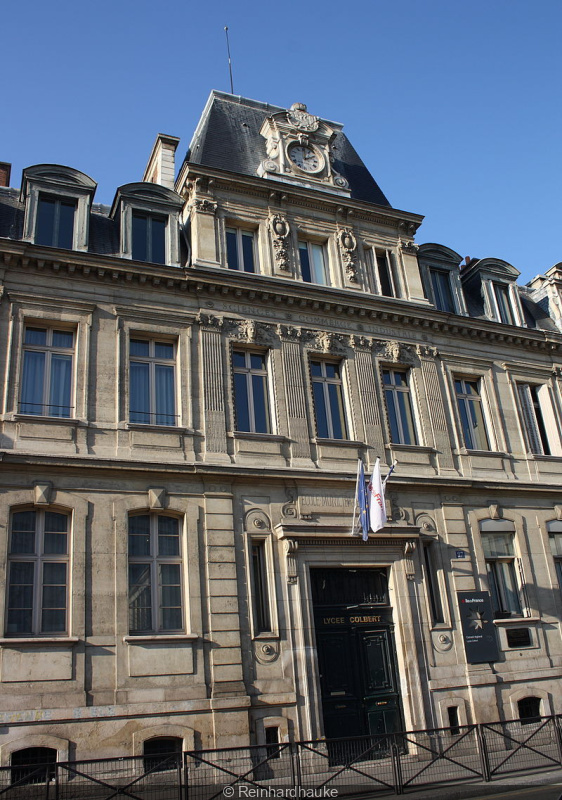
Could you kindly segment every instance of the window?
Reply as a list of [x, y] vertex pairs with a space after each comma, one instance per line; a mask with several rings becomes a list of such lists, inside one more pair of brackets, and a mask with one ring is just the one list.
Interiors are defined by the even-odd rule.
[[145, 772], [159, 772], [178, 768], [183, 744], [182, 739], [178, 737], [155, 737], [145, 741], [143, 745], [143, 764]]
[[227, 260], [227, 264], [229, 269], [242, 271], [251, 273], [255, 273], [255, 251], [254, 232], [236, 228], [226, 228]]
[[74, 241], [74, 223], [77, 204], [75, 200], [45, 195], [40, 194], [38, 199], [35, 234], [34, 240], [36, 244], [57, 247], [67, 249], [72, 249]]
[[8, 636], [43, 635], [64, 634], [67, 629], [68, 559], [69, 516], [65, 514], [51, 511], [29, 509], [12, 513], [10, 535], [7, 616], [6, 632]]
[[234, 350], [232, 355], [233, 365], [235, 405], [236, 430], [241, 431], [261, 433], [271, 433], [267, 380], [266, 355], [262, 353]]
[[20, 413], [69, 418], [73, 409], [71, 403], [74, 342], [74, 331], [26, 325], [24, 333], [24, 341], [20, 404]]
[[154, 514], [137, 514], [129, 516], [129, 630], [131, 634], [173, 632], [181, 632], [183, 628], [182, 589], [182, 570], [180, 524], [178, 519], [170, 516]]
[[539, 697], [531, 697], [522, 698], [522, 699], [518, 701], [518, 711], [521, 724], [529, 724], [537, 722], [540, 722], [541, 716], [541, 701]]
[[10, 760], [11, 764], [11, 784], [26, 785], [42, 783], [46, 783], [55, 778], [55, 767], [57, 760], [57, 750], [46, 747], [31, 747], [12, 752]]
[[[487, 520], [481, 524], [481, 536], [493, 609], [496, 618], [520, 616], [522, 612], [516, 580], [514, 548], [514, 533], [506, 530], [513, 525], [506, 521]], [[490, 532], [492, 528], [496, 528], [495, 532]]]
[[326, 285], [328, 284], [328, 280], [324, 247], [321, 245], [299, 240], [299, 254], [302, 280], [305, 282]]
[[393, 278], [391, 260], [391, 254], [385, 250], [383, 251], [375, 250], [375, 271], [376, 293], [390, 297], [396, 296]]
[[252, 540], [251, 545], [252, 584], [253, 594], [254, 633], [271, 632], [271, 618], [270, 614], [267, 569], [266, 544], [265, 540]]
[[265, 730], [266, 756], [269, 760], [280, 758], [280, 745], [279, 726], [273, 727], [266, 727]]
[[451, 287], [451, 279], [449, 271], [436, 269], [429, 269], [434, 304], [438, 310], [451, 313], [455, 313], [456, 310]]
[[406, 371], [383, 369], [382, 372], [386, 405], [390, 427], [391, 441], [398, 444], [412, 445], [417, 443], [414, 426], [408, 381], [408, 375]]
[[173, 342], [131, 338], [130, 343], [130, 422], [134, 423], [175, 426], [177, 418], [175, 412], [175, 346]]
[[428, 595], [430, 603], [432, 619], [433, 623], [444, 623], [443, 610], [440, 595], [438, 577], [434, 559], [435, 551], [435, 545], [432, 541], [423, 544], [424, 566]]
[[343, 439], [347, 437], [343, 402], [342, 381], [340, 369], [340, 364], [331, 362], [312, 360], [310, 364], [316, 423], [316, 431], [318, 436], [324, 438]]
[[504, 284], [493, 283], [493, 293], [495, 301], [498, 319], [502, 322], [511, 325], [515, 325], [511, 302], [509, 295], [509, 287]]
[[132, 256], [133, 260], [162, 264], [166, 264], [166, 232], [168, 220], [166, 216], [155, 215], [143, 212], [133, 211], [132, 216]]
[[465, 446], [469, 449], [482, 450], [490, 450], [489, 443], [485, 427], [478, 381], [473, 381], [455, 378], [455, 387]]
[[561, 592], [562, 592], [562, 521], [558, 520], [553, 520], [547, 523], [547, 527], [549, 532], [549, 539], [551, 551], [554, 561], [558, 581]]
[[522, 416], [522, 420], [525, 431], [529, 451], [534, 454], [545, 455], [550, 455], [550, 450], [543, 416], [539, 399], [539, 387], [526, 384], [517, 384], [517, 388], [520, 404]]
[[459, 718], [458, 711], [458, 706], [448, 706], [447, 710], [449, 726], [451, 735], [456, 736], [460, 734]]

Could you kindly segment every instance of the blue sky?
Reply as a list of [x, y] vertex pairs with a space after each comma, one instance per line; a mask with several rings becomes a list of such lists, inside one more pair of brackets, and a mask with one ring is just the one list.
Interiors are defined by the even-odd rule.
[[146, 0], [49, 0], [3, 0], [3, 121], [0, 127], [0, 159], [13, 163], [12, 185], [19, 186], [22, 168], [37, 163], [63, 163], [87, 173], [98, 182], [96, 201], [111, 203], [117, 186], [140, 179], [157, 132], [180, 136], [180, 163], [211, 88], [230, 91], [224, 27], [229, 26], [235, 93], [283, 106], [304, 101], [312, 113], [340, 123], [394, 207], [426, 215], [416, 241], [444, 243], [464, 256], [502, 258], [519, 268], [523, 282], [562, 260], [560, 181], [562, 161], [561, 53], [562, 7], [560, 0], [385, 0], [350, 0], [346, 2], [289, 0], [276, 4], [247, 0], [173, 0], [157, 3]]

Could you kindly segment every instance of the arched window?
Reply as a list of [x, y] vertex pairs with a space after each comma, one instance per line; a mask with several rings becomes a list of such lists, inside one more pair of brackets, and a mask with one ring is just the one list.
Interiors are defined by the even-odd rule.
[[12, 513], [9, 548], [9, 566], [6, 635], [13, 636], [63, 634], [67, 632], [68, 566], [70, 518], [68, 514], [45, 510], [28, 509]]
[[16, 751], [11, 754], [11, 785], [15, 784], [24, 785], [48, 782], [55, 776], [55, 766], [57, 759], [57, 750], [47, 747], [31, 747]]
[[540, 706], [542, 701], [537, 697], [532, 696], [523, 698], [518, 701], [518, 711], [521, 724], [528, 724], [540, 721], [541, 711]]
[[143, 750], [143, 758], [144, 768], [146, 772], [156, 772], [169, 770], [177, 768], [182, 751], [182, 739], [178, 737], [155, 737], [144, 741]]

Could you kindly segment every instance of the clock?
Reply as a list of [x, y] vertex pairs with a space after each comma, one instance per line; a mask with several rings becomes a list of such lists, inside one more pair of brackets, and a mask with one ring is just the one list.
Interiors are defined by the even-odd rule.
[[310, 146], [297, 144], [293, 144], [288, 149], [288, 154], [291, 161], [301, 170], [305, 172], [312, 173], [320, 171], [323, 166], [323, 159], [317, 151]]

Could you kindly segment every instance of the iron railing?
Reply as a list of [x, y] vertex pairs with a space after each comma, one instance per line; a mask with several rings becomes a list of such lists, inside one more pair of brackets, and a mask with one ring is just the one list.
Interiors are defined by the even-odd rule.
[[[340, 739], [283, 743], [155, 755], [26, 765], [19, 764], [0, 768], [0, 800], [111, 800], [116, 797], [134, 800], [216, 800], [220, 798], [273, 797], [342, 797], [364, 793], [406, 793], [424, 786], [466, 781], [493, 781], [511, 774], [560, 768], [562, 764], [562, 715], [546, 717]], [[295, 789], [284, 796], [279, 790]]]

